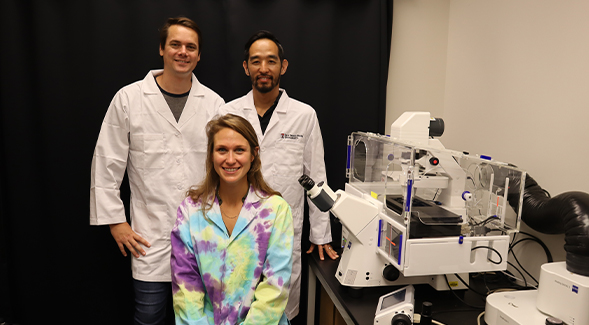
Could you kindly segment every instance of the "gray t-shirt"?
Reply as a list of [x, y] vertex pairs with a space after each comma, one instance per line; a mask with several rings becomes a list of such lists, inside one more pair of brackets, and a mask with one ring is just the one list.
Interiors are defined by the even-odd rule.
[[162, 93], [177, 122], [178, 122], [187, 101], [188, 96], [190, 91], [183, 94], [174, 94], [167, 92], [161, 88], [156, 79], [156, 83], [158, 87]]

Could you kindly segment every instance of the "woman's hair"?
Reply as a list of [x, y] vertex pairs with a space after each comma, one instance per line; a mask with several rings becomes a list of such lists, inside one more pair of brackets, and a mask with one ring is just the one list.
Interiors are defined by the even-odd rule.
[[261, 161], [259, 155], [255, 150], [259, 145], [257, 136], [251, 124], [245, 119], [239, 116], [231, 114], [222, 116], [217, 116], [207, 123], [206, 132], [208, 139], [207, 143], [206, 174], [205, 179], [197, 186], [193, 186], [187, 191], [186, 196], [190, 196], [194, 203], [202, 199], [202, 208], [203, 216], [211, 208], [215, 193], [219, 184], [219, 176], [216, 171], [213, 164], [214, 142], [214, 136], [223, 129], [228, 128], [233, 130], [243, 136], [248, 142], [250, 147], [250, 151], [254, 158], [250, 166], [247, 176], [248, 183], [251, 184], [256, 191], [268, 195], [282, 195], [274, 190], [264, 181], [261, 170]]

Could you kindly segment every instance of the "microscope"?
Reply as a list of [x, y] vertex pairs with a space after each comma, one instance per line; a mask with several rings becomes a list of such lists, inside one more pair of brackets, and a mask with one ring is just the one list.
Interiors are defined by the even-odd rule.
[[[342, 224], [342, 254], [335, 276], [342, 285], [354, 288], [428, 283], [437, 290], [466, 289], [468, 273], [506, 270], [510, 235], [519, 231], [521, 219], [521, 210], [526, 172], [514, 166], [495, 160], [490, 157], [446, 149], [436, 137], [442, 136], [444, 126], [443, 120], [431, 118], [428, 112], [405, 112], [392, 124], [390, 136], [364, 132], [354, 132], [348, 137], [347, 182], [344, 190], [332, 191], [324, 182], [316, 183], [304, 174], [299, 180], [309, 198], [321, 211], [330, 211]], [[413, 296], [413, 286], [406, 286], [403, 294], [393, 293], [382, 297], [378, 307], [374, 324], [390, 324], [395, 315], [404, 314], [395, 324], [412, 324], [413, 310], [407, 307]]]

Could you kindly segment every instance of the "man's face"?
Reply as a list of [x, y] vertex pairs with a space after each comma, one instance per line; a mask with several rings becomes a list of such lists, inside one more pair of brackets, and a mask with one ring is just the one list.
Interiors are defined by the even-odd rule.
[[259, 39], [252, 44], [249, 50], [249, 57], [248, 62], [244, 62], [243, 64], [245, 72], [251, 79], [253, 88], [262, 93], [267, 93], [279, 86], [280, 78], [286, 71], [288, 64], [287, 60], [280, 61], [278, 53], [278, 46], [272, 41], [268, 39]]
[[164, 64], [164, 72], [170, 73], [181, 77], [185, 77], [191, 74], [200, 59], [200, 50], [198, 47], [198, 35], [194, 30], [180, 25], [173, 25], [169, 27], [167, 38], [164, 49], [160, 48], [160, 54], [163, 58]]

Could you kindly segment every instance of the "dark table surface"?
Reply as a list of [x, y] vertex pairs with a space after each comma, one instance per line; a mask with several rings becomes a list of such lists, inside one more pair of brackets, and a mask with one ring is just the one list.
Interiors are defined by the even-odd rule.
[[[384, 295], [404, 286], [374, 287], [360, 289], [360, 291], [341, 285], [335, 276], [339, 260], [320, 260], [317, 254], [310, 254], [309, 264], [327, 292], [331, 291], [356, 325], [373, 325], [374, 318], [379, 298]], [[415, 312], [420, 313], [422, 302], [427, 301], [432, 302], [433, 319], [448, 325], [476, 325], [478, 316], [484, 309], [485, 302], [483, 298], [471, 290], [458, 290], [454, 292], [446, 291], [437, 291], [427, 284], [415, 285]], [[457, 298], [454, 293], [469, 304], [481, 308], [475, 308], [468, 306]], [[471, 285], [477, 291], [476, 282], [471, 280]], [[481, 317], [481, 324], [484, 324], [483, 317]], [[485, 290], [477, 290], [480, 292]]]

